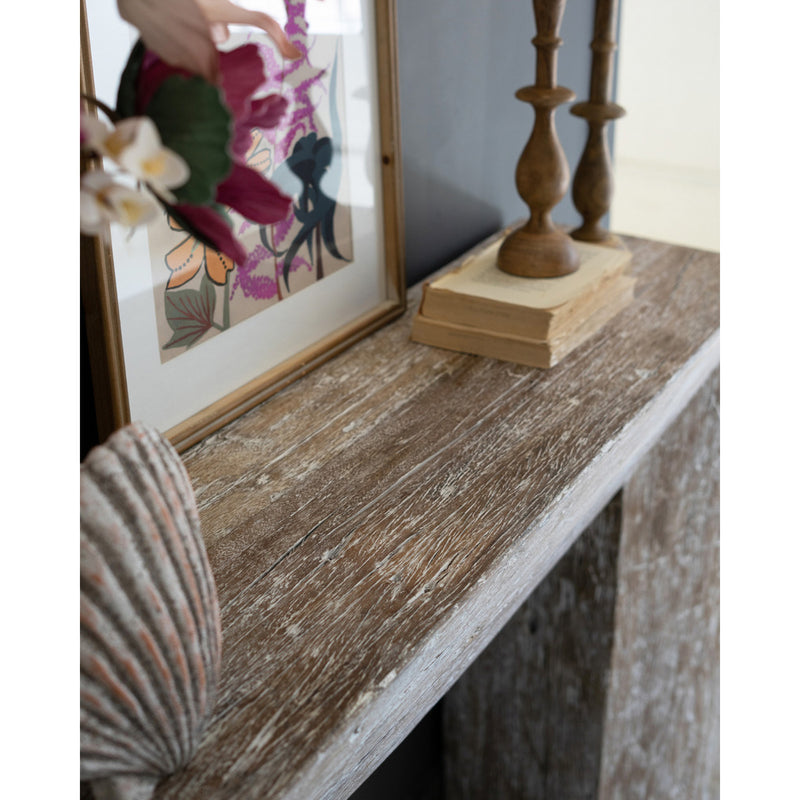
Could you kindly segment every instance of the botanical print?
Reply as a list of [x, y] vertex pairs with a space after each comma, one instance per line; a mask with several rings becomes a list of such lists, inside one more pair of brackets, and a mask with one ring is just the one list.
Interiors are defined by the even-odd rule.
[[[288, 17], [285, 32], [303, 55], [299, 60], [286, 61], [266, 38], [255, 40], [266, 67], [267, 80], [262, 92], [282, 94], [290, 103], [280, 126], [266, 130], [252, 129], [246, 165], [257, 170], [295, 200], [287, 219], [267, 227], [251, 223], [230, 209], [225, 209], [234, 231], [249, 256], [241, 266], [195, 239], [169, 217], [149, 226], [149, 235], [160, 358], [163, 363], [344, 267], [353, 260], [349, 191], [342, 156], [345, 149], [341, 37], [336, 35], [308, 35], [304, 2], [286, 2]], [[249, 36], [234, 40], [233, 45], [252, 40]]]

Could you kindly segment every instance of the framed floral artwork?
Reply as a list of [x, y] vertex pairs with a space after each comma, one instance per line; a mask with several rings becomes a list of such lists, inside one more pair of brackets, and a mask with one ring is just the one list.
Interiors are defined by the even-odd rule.
[[[228, 53], [257, 54], [263, 66], [258, 98], [285, 97], [280, 123], [235, 130], [242, 165], [269, 180], [290, 202], [286, 216], [269, 224], [254, 222], [218, 192], [216, 206], [243, 255], [235, 260], [222, 248], [214, 249], [181, 214], [162, 209], [154, 220], [131, 231], [112, 225], [105, 235], [81, 238], [81, 283], [100, 438], [132, 420], [141, 420], [161, 429], [180, 452], [401, 313], [405, 304], [402, 211], [396, 79], [395, 0], [256, 0], [247, 4], [276, 18], [299, 54], [288, 60], [274, 41], [257, 29], [231, 26], [229, 39], [220, 48], [222, 66]], [[114, 2], [85, 0], [82, 7], [81, 90], [113, 109], [122, 101], [121, 78], [136, 55], [138, 32], [119, 17]], [[211, 151], [208, 170], [218, 169]]]

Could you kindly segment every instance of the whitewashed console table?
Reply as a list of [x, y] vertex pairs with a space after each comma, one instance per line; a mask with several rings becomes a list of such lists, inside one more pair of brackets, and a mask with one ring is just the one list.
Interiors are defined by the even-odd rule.
[[410, 319], [420, 299], [419, 286], [410, 291], [408, 313], [185, 453], [219, 594], [224, 636], [220, 696], [213, 723], [190, 767], [161, 784], [155, 797], [239, 800], [346, 798], [464, 674], [445, 702], [447, 797], [705, 797], [716, 791], [718, 728], [718, 461], [719, 255], [628, 238], [638, 282], [634, 304], [552, 371], [542, 371], [410, 343]]

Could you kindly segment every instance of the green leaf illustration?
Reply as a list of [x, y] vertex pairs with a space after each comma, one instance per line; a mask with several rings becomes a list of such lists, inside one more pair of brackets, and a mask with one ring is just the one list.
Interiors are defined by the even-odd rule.
[[165, 79], [154, 95], [144, 112], [153, 119], [158, 128], [163, 144], [183, 157], [189, 166], [191, 174], [186, 184], [173, 190], [178, 202], [201, 205], [214, 201], [216, 187], [229, 174], [233, 163], [227, 149], [232, 130], [232, 121], [230, 113], [222, 101], [219, 89], [197, 76], [189, 77], [173, 75]]
[[166, 290], [165, 295], [165, 313], [168, 324], [173, 331], [173, 337], [164, 345], [164, 349], [179, 347], [189, 347], [199, 340], [213, 325], [213, 320], [216, 303], [216, 293], [213, 284], [204, 273], [199, 289]]

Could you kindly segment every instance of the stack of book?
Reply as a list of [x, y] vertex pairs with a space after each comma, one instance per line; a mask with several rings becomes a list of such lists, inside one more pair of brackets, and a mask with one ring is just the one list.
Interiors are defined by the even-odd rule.
[[496, 264], [500, 241], [469, 257], [452, 271], [424, 285], [420, 307], [412, 322], [412, 340], [425, 344], [537, 367], [551, 368], [568, 353], [595, 333], [632, 301], [634, 281], [625, 271], [632, 257], [628, 251], [575, 241], [581, 259], [578, 271], [564, 277], [544, 279], [518, 277], [500, 271]]

